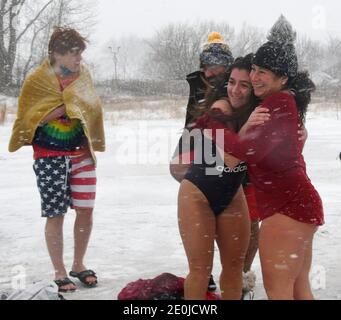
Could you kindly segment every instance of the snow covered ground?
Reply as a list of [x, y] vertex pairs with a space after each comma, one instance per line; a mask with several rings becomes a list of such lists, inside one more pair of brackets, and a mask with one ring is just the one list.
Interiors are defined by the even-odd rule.
[[[184, 120], [170, 119], [169, 120], [121, 121], [114, 124], [109, 120], [106, 124], [107, 150], [106, 154], [98, 154], [98, 191], [94, 230], [87, 257], [87, 266], [96, 270], [99, 276], [100, 286], [91, 290], [80, 288], [76, 293], [67, 295], [66, 299], [116, 299], [118, 292], [129, 282], [142, 278], [152, 278], [166, 271], [181, 276], [186, 276], [187, 264], [177, 226], [177, 212], [176, 207], [178, 184], [170, 177], [167, 166]], [[32, 166], [32, 148], [25, 148], [14, 154], [7, 153], [7, 145], [12, 124], [8, 123], [4, 126], [0, 126], [0, 200], [1, 204], [0, 227], [0, 291], [6, 290], [11, 291], [13, 286], [22, 283], [28, 285], [41, 280], [48, 281], [52, 279], [53, 273], [44, 240], [44, 220], [40, 218], [40, 202]], [[315, 294], [318, 299], [341, 299], [341, 162], [337, 159], [341, 149], [341, 120], [337, 120], [336, 113], [314, 113], [309, 115], [307, 125], [310, 135], [305, 151], [305, 155], [311, 179], [323, 198], [327, 223], [316, 235], [312, 276], [312, 282]], [[71, 211], [65, 221], [65, 261], [68, 269], [72, 263], [73, 248], [72, 231], [74, 215]], [[256, 294], [256, 299], [265, 299], [258, 256], [253, 266], [258, 276]], [[218, 278], [220, 268], [217, 255], [213, 274]]]

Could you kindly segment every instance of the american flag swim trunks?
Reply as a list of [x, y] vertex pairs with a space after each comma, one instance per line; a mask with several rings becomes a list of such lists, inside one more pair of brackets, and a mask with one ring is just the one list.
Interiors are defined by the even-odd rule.
[[93, 160], [86, 154], [81, 156], [62, 156], [58, 157], [42, 158], [35, 160], [33, 167], [37, 178], [37, 184], [41, 199], [41, 203], [42, 217], [47, 218], [52, 218], [65, 215], [69, 207], [76, 209], [93, 209], [95, 204], [97, 179], [96, 176], [96, 169]]

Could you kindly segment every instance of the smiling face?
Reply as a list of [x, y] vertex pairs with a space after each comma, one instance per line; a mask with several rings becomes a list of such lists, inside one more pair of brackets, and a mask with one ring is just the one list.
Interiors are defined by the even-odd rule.
[[289, 78], [285, 76], [278, 76], [273, 72], [267, 69], [260, 67], [256, 65], [253, 65], [250, 75], [251, 80], [255, 95], [263, 100], [267, 97], [274, 93], [282, 90], [285, 86]]
[[65, 67], [70, 70], [70, 71], [75, 73], [80, 71], [80, 66], [82, 59], [82, 52], [78, 51], [69, 51], [69, 52], [65, 54], [53, 53], [56, 68], [57, 67], [61, 67], [61, 66]]
[[250, 73], [246, 70], [234, 68], [231, 73], [228, 84], [228, 96], [230, 101], [233, 108], [240, 108], [246, 106], [249, 102], [251, 97], [252, 91], [252, 86], [249, 74]]

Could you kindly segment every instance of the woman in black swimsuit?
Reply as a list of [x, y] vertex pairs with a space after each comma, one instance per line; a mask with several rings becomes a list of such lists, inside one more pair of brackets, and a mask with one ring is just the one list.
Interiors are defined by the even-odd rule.
[[[216, 240], [219, 248], [222, 267], [220, 286], [222, 293], [222, 298], [226, 300], [239, 300], [242, 295], [242, 274], [245, 255], [248, 248], [250, 233], [250, 222], [248, 208], [241, 185], [246, 173], [246, 165], [230, 155], [225, 154], [214, 145], [208, 148], [202, 147], [206, 144], [210, 146], [211, 141], [202, 136], [200, 131], [195, 140], [195, 160], [191, 165], [180, 187], [178, 204], [179, 226], [189, 264], [190, 272], [185, 283], [185, 298], [189, 300], [200, 300], [205, 299], [207, 285], [212, 271], [214, 250], [214, 240]], [[201, 109], [210, 109], [219, 108], [225, 111], [229, 125], [237, 132], [246, 121], [255, 105], [248, 104], [239, 109], [233, 109], [227, 99], [215, 99], [215, 93], [208, 93], [206, 98], [207, 104]], [[252, 88], [247, 71], [245, 69], [245, 90], [249, 90], [251, 95]], [[215, 163], [210, 162], [211, 157], [216, 157]]]

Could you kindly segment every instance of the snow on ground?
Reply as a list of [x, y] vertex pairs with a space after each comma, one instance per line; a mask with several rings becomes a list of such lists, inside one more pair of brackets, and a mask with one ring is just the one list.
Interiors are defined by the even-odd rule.
[[[169, 175], [167, 162], [176, 144], [183, 120], [167, 120], [122, 121], [113, 125], [109, 120], [106, 124], [107, 150], [106, 154], [98, 154], [98, 190], [94, 229], [87, 257], [87, 266], [96, 270], [99, 276], [100, 285], [92, 290], [80, 288], [77, 293], [65, 295], [67, 299], [116, 299], [118, 292], [129, 282], [142, 278], [152, 278], [164, 272], [170, 272], [180, 276], [186, 276], [187, 264], [177, 226], [177, 199], [178, 185]], [[8, 123], [0, 128], [0, 200], [1, 204], [0, 243], [0, 290], [12, 291], [12, 286], [23, 281], [28, 285], [41, 280], [50, 281], [54, 275], [44, 242], [44, 220], [40, 218], [40, 202], [32, 166], [32, 148], [25, 148], [14, 154], [7, 153], [7, 145], [12, 125]], [[305, 155], [311, 179], [323, 198], [326, 217], [326, 225], [318, 231], [315, 242], [312, 275], [312, 282], [315, 294], [318, 299], [341, 299], [341, 255], [339, 254], [341, 245], [341, 163], [337, 158], [341, 148], [341, 121], [337, 119], [336, 114], [322, 115], [315, 113], [309, 115], [307, 125], [310, 135], [305, 151]], [[72, 232], [74, 215], [71, 211], [65, 219], [65, 262], [68, 270], [72, 264], [73, 248]], [[256, 293], [256, 299], [266, 299], [262, 284], [259, 260], [257, 256], [254, 267], [258, 277]], [[213, 276], [218, 279], [220, 267], [217, 254]]]
[[17, 98], [13, 97], [3, 96], [5, 95], [0, 95], [0, 104], [5, 105], [9, 107], [10, 106], [15, 106], [17, 102]]

